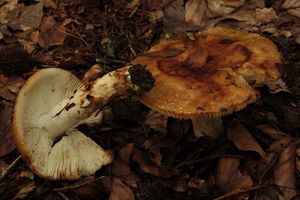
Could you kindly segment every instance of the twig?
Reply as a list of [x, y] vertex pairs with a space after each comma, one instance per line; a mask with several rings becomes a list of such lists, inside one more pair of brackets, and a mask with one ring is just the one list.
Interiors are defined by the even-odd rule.
[[62, 191], [71, 189], [75, 189], [82, 186], [86, 185], [101, 179], [105, 177], [103, 176], [100, 177], [89, 181], [88, 181], [81, 183], [69, 186], [59, 188], [55, 188], [51, 191], [57, 191], [55, 192], [59, 191]]
[[62, 192], [56, 192], [65, 200], [69, 200], [69, 198], [65, 196]]
[[8, 167], [6, 170], [4, 170], [0, 176], [0, 181], [4, 179], [12, 169], [18, 162], [21, 158], [21, 156], [18, 156]]
[[203, 158], [203, 159], [194, 160], [190, 161], [186, 161], [181, 163], [176, 166], [176, 168], [182, 167], [182, 166], [194, 164], [208, 161], [209, 160], [210, 160], [222, 157], [228, 157], [239, 158], [243, 158], [242, 156], [236, 155], [225, 154], [221, 155], [215, 155]]
[[246, 193], [248, 193], [252, 191], [263, 189], [272, 185], [256, 185], [258, 186], [254, 186], [246, 188], [236, 190], [232, 192], [226, 194], [212, 200], [221, 200], [232, 199], [234, 196], [239, 195]]

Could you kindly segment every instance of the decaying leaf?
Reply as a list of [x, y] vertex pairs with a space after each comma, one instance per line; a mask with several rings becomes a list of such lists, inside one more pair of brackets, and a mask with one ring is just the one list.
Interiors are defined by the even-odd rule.
[[0, 184], [0, 189], [1, 199], [7, 199], [12, 200], [23, 199], [28, 196], [28, 194], [36, 188], [36, 187], [33, 181], [29, 179], [25, 178], [21, 178], [6, 182], [8, 181], [2, 182]]
[[41, 47], [46, 48], [47, 48], [50, 46], [63, 44], [64, 41], [67, 35], [67, 31], [65, 27], [60, 23], [56, 22], [53, 16], [45, 16], [42, 21], [41, 23], [40, 30], [39, 32], [34, 32], [32, 36], [35, 38], [37, 38], [37, 41]]
[[284, 0], [286, 1], [282, 4], [281, 8], [286, 9], [288, 13], [292, 14], [293, 15], [300, 18], [300, 1], [296, 0]]
[[275, 181], [278, 186], [284, 197], [284, 199], [291, 199], [297, 194], [295, 180], [295, 164], [294, 166], [295, 160], [295, 144], [296, 143], [292, 142], [282, 150], [277, 166], [274, 171], [274, 177]]
[[2, 4], [0, 7], [0, 23], [4, 23], [6, 21], [5, 19], [9, 12], [10, 12], [16, 8], [18, 3], [18, 0], [12, 0], [14, 1], [5, 2], [3, 6]]
[[228, 157], [226, 158], [220, 158], [217, 169], [216, 174], [214, 175], [217, 186], [218, 185], [222, 188], [224, 192], [229, 192], [237, 190], [244, 188], [251, 187], [253, 184], [252, 178], [248, 175], [243, 174], [239, 171], [240, 161], [238, 158], [232, 158]]
[[190, 22], [195, 25], [197, 26], [201, 26], [203, 24], [203, 20], [204, 20], [207, 14], [207, 8], [206, 1], [204, 0], [188, 0], [185, 5], [185, 18], [186, 22]]
[[174, 173], [171, 170], [165, 169], [159, 166], [152, 161], [147, 157], [147, 154], [140, 150], [136, 148], [135, 147], [132, 153], [132, 160], [138, 163], [140, 168], [146, 173], [159, 177], [167, 178], [171, 177]]
[[16, 18], [8, 19], [9, 21], [8, 25], [14, 28], [14, 29], [27, 30], [32, 28], [37, 29], [40, 25], [41, 20], [43, 15], [43, 2], [38, 3], [33, 5], [21, 7], [20, 12], [17, 16], [16, 14]]
[[244, 4], [245, 4], [246, 0], [233, 0], [229, 1], [223, 0], [209, 0], [207, 1], [208, 5], [208, 8], [213, 16], [216, 17], [224, 16], [231, 13], [236, 9]]
[[241, 124], [237, 123], [238, 124], [234, 123], [228, 128], [228, 133], [227, 135], [229, 140], [230, 140], [236, 145], [239, 150], [244, 151], [252, 151], [258, 153], [263, 159], [265, 156], [265, 152], [252, 136], [246, 128]]
[[15, 144], [12, 137], [11, 126], [11, 122], [13, 105], [12, 103], [5, 101], [1, 101], [0, 104], [0, 157], [5, 155], [9, 153], [15, 149]]
[[113, 178], [112, 184], [111, 193], [109, 197], [109, 200], [133, 200], [135, 199], [132, 190], [119, 179], [115, 177], [116, 178]]
[[0, 74], [0, 97], [9, 101], [14, 102], [15, 98], [16, 95], [22, 85], [24, 84], [25, 80], [20, 77], [17, 76], [7, 77], [2, 74]]
[[167, 119], [169, 118], [159, 113], [152, 110], [150, 110], [148, 114], [145, 118], [144, 125], [147, 126], [148, 126], [154, 130], [159, 132], [166, 133]]
[[268, 124], [262, 124], [260, 125], [256, 125], [256, 129], [257, 128], [265, 134], [269, 136], [273, 139], [277, 140], [288, 136], [286, 133], [279, 131], [281, 130], [276, 129], [270, 125]]

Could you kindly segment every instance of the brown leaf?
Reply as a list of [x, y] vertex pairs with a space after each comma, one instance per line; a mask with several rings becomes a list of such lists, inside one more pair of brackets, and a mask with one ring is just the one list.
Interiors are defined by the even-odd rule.
[[25, 30], [29, 29], [28, 28], [23, 26], [27, 26], [31, 28], [38, 28], [40, 24], [43, 14], [43, 3], [41, 2], [36, 4], [28, 6], [25, 6], [21, 8], [20, 13], [18, 16], [19, 17], [15, 19], [10, 22], [10, 25], [19, 26], [20, 26], [20, 29]]
[[40, 30], [38, 33], [38, 42], [41, 47], [46, 48], [53, 45], [59, 45], [63, 44], [65, 39], [67, 35], [66, 33], [67, 31], [65, 27], [61, 24], [56, 22], [54, 18], [51, 16], [45, 16], [42, 21], [41, 25]]
[[281, 132], [281, 131], [276, 129], [270, 125], [268, 124], [263, 124], [259, 125], [254, 126], [259, 129], [263, 133], [269, 136], [273, 139], [280, 139], [289, 135], [285, 134], [287, 133]]
[[265, 152], [252, 136], [246, 128], [241, 124], [237, 123], [238, 124], [232, 124], [228, 129], [228, 134], [227, 132], [228, 139], [232, 141], [237, 147], [239, 150], [244, 151], [252, 151], [258, 153], [263, 159], [265, 156]]
[[3, 23], [2, 20], [5, 19], [9, 12], [13, 10], [17, 7], [18, 1], [19, 0], [15, 0], [8, 2], [3, 5], [0, 6], [0, 19], [1, 23]]
[[283, 194], [285, 200], [286, 199], [291, 199], [297, 194], [295, 180], [295, 168], [294, 164], [295, 160], [295, 142], [291, 142], [288, 146], [283, 149], [280, 155], [279, 161], [276, 168], [274, 170], [274, 178], [276, 183]]
[[125, 176], [130, 174], [131, 172], [131, 168], [129, 162], [130, 157], [133, 149], [133, 143], [130, 143], [126, 145], [126, 146], [119, 150], [119, 157], [113, 161], [112, 166], [112, 173], [118, 176]]
[[217, 171], [215, 177], [216, 182], [225, 192], [229, 192], [240, 189], [250, 187], [254, 184], [253, 183], [251, 177], [248, 175], [243, 175], [238, 169], [238, 168], [240, 164], [240, 160], [237, 158], [220, 158], [218, 165]]
[[132, 153], [132, 160], [138, 163], [140, 168], [146, 173], [159, 177], [168, 178], [172, 176], [173, 174], [174, 173], [170, 170], [165, 169], [160, 167], [148, 158], [147, 154], [140, 150], [136, 148], [135, 147]]
[[193, 24], [197, 26], [201, 26], [203, 23], [203, 19], [204, 21], [207, 14], [207, 8], [206, 1], [204, 0], [189, 0], [186, 2], [185, 9], [185, 19], [187, 22], [191, 22]]
[[169, 118], [157, 112], [151, 110], [145, 118], [144, 125], [145, 126], [149, 126], [154, 130], [159, 132], [166, 133], [167, 119]]
[[290, 14], [300, 18], [300, 1], [294, 0], [284, 0], [286, 1], [282, 4], [281, 8], [286, 9], [289, 14], [290, 12]]
[[16, 94], [19, 91], [20, 87], [24, 84], [25, 80], [20, 77], [15, 76], [9, 77], [7, 77], [2, 74], [0, 74], [0, 96], [5, 99], [9, 101], [14, 102]]
[[135, 199], [132, 190], [119, 179], [115, 177], [116, 178], [113, 178], [112, 184], [111, 193], [109, 197], [109, 200], [133, 200]]
[[217, 17], [224, 16], [230, 13], [231, 13], [239, 7], [245, 4], [245, 0], [235, 0], [231, 1], [217, 0], [208, 0], [208, 7], [211, 12], [213, 16], [213, 17]]
[[0, 104], [0, 157], [5, 155], [9, 153], [15, 149], [15, 144], [12, 137], [11, 126], [11, 120], [12, 116], [13, 104], [6, 101], [1, 101]]

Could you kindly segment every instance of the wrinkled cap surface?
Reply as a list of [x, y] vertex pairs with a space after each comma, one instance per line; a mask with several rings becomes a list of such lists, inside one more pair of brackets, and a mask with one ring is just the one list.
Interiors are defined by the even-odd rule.
[[82, 85], [81, 81], [69, 72], [58, 68], [49, 68], [40, 70], [30, 77], [21, 89], [18, 95], [14, 109], [13, 126], [13, 136], [18, 149], [30, 168], [37, 174], [44, 178], [53, 180], [60, 179], [74, 180], [84, 176], [92, 174], [102, 166], [111, 162], [113, 157], [111, 152], [103, 149], [87, 136], [76, 130], [71, 129], [59, 137], [53, 137], [51, 130], [47, 130], [41, 127], [39, 123], [41, 116], [48, 113], [60, 102], [71, 97]]
[[194, 118], [200, 116], [206, 117], [221, 116], [226, 115], [243, 108], [248, 104], [253, 102], [257, 99], [258, 95], [254, 87], [269, 84], [280, 80], [280, 74], [275, 64], [281, 63], [281, 56], [276, 47], [270, 40], [257, 34], [247, 33], [229, 29], [219, 28], [213, 28], [201, 33], [200, 33], [195, 41], [190, 41], [182, 39], [166, 40], [160, 42], [154, 46], [144, 55], [136, 58], [132, 63], [146, 65], [153, 75], [156, 81], [154, 88], [150, 91], [141, 95], [140, 100], [145, 104], [151, 108], [166, 115], [178, 118]]

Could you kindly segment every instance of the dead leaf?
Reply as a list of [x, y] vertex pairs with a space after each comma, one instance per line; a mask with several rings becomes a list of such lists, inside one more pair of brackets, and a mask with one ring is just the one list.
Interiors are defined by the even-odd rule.
[[279, 161], [276, 168], [274, 170], [274, 177], [275, 181], [279, 188], [282, 193], [283, 193], [284, 199], [291, 199], [297, 194], [295, 180], [295, 164], [294, 166], [295, 158], [295, 144], [293, 141], [292, 143], [283, 149], [280, 155]]
[[126, 145], [126, 146], [119, 150], [119, 157], [113, 161], [112, 166], [112, 173], [118, 176], [125, 176], [130, 174], [131, 172], [132, 174], [131, 169], [129, 161], [134, 146], [133, 143], [130, 143]]
[[5, 161], [1, 159], [0, 162], [0, 178], [5, 172], [6, 174], [7, 169], [9, 166]]
[[37, 35], [39, 45], [44, 48], [48, 48], [50, 46], [56, 45], [60, 45], [64, 43], [64, 41], [67, 36], [67, 31], [65, 27], [61, 24], [56, 22], [54, 18], [51, 16], [45, 16], [42, 21], [40, 28], [40, 31], [34, 34], [38, 34], [38, 37]]
[[15, 76], [7, 77], [2, 74], [0, 74], [0, 96], [5, 99], [9, 101], [14, 102], [15, 98], [16, 95], [22, 85], [24, 84], [25, 80], [22, 78], [18, 76]]
[[132, 190], [119, 179], [115, 177], [114, 176], [112, 183], [111, 193], [109, 197], [109, 200], [134, 200], [135, 198], [133, 193]]
[[252, 178], [248, 175], [241, 174], [241, 173], [238, 168], [240, 164], [240, 160], [237, 158], [232, 158], [228, 157], [226, 158], [220, 158], [219, 161], [217, 171], [215, 175], [216, 184], [220, 186], [223, 190], [226, 193], [244, 188], [251, 187], [253, 184]]
[[140, 168], [146, 173], [159, 177], [165, 178], [169, 178], [174, 174], [172, 171], [159, 166], [152, 161], [148, 158], [147, 154], [140, 150], [136, 148], [134, 148], [131, 156], [132, 160], [138, 163]]
[[188, 0], [185, 5], [185, 18], [186, 22], [190, 22], [195, 25], [198, 26], [199, 26], [203, 25], [203, 21], [204, 21], [207, 14], [207, 8], [206, 1], [204, 0]]
[[151, 109], [146, 117], [145, 116], [144, 126], [148, 126], [154, 130], [162, 133], [166, 133], [166, 129], [168, 117], [165, 116], [159, 113], [152, 110]]
[[20, 12], [17, 16], [10, 16], [12, 17], [8, 18], [9, 22], [8, 25], [13, 28], [16, 29], [22, 30], [24, 31], [33, 28], [33, 29], [37, 29], [40, 25], [43, 14], [43, 3], [41, 2], [33, 5], [21, 7]]
[[264, 158], [266, 154], [259, 144], [256, 141], [249, 132], [242, 124], [238, 123], [233, 123], [228, 129], [228, 134], [227, 132], [228, 139], [232, 141], [237, 147], [239, 150], [244, 151], [252, 151], [257, 153], [262, 157], [260, 158]]
[[15, 149], [15, 144], [12, 137], [11, 126], [11, 120], [12, 116], [13, 104], [9, 102], [5, 101], [1, 101], [0, 104], [0, 157], [5, 155], [9, 153]]
[[261, 131], [263, 133], [269, 136], [273, 139], [277, 140], [288, 136], [286, 133], [279, 131], [281, 130], [276, 129], [270, 125], [268, 124], [262, 124], [260, 125], [256, 125], [255, 127]]
[[290, 14], [300, 18], [300, 1], [296, 0], [285, 0], [285, 2], [283, 3], [281, 7], [282, 9], [286, 9], [289, 14], [290, 12]]
[[16, 8], [18, 3], [18, 0], [15, 0], [8, 2], [3, 5], [0, 6], [0, 23], [5, 23], [6, 20], [4, 20], [7, 16], [9, 12], [10, 12]]
[[243, 5], [244, 5], [246, 0], [234, 0], [230, 1], [218, 0], [207, 0], [208, 5], [207, 3], [208, 8], [214, 17], [219, 17], [224, 16], [231, 13], [239, 7]]

